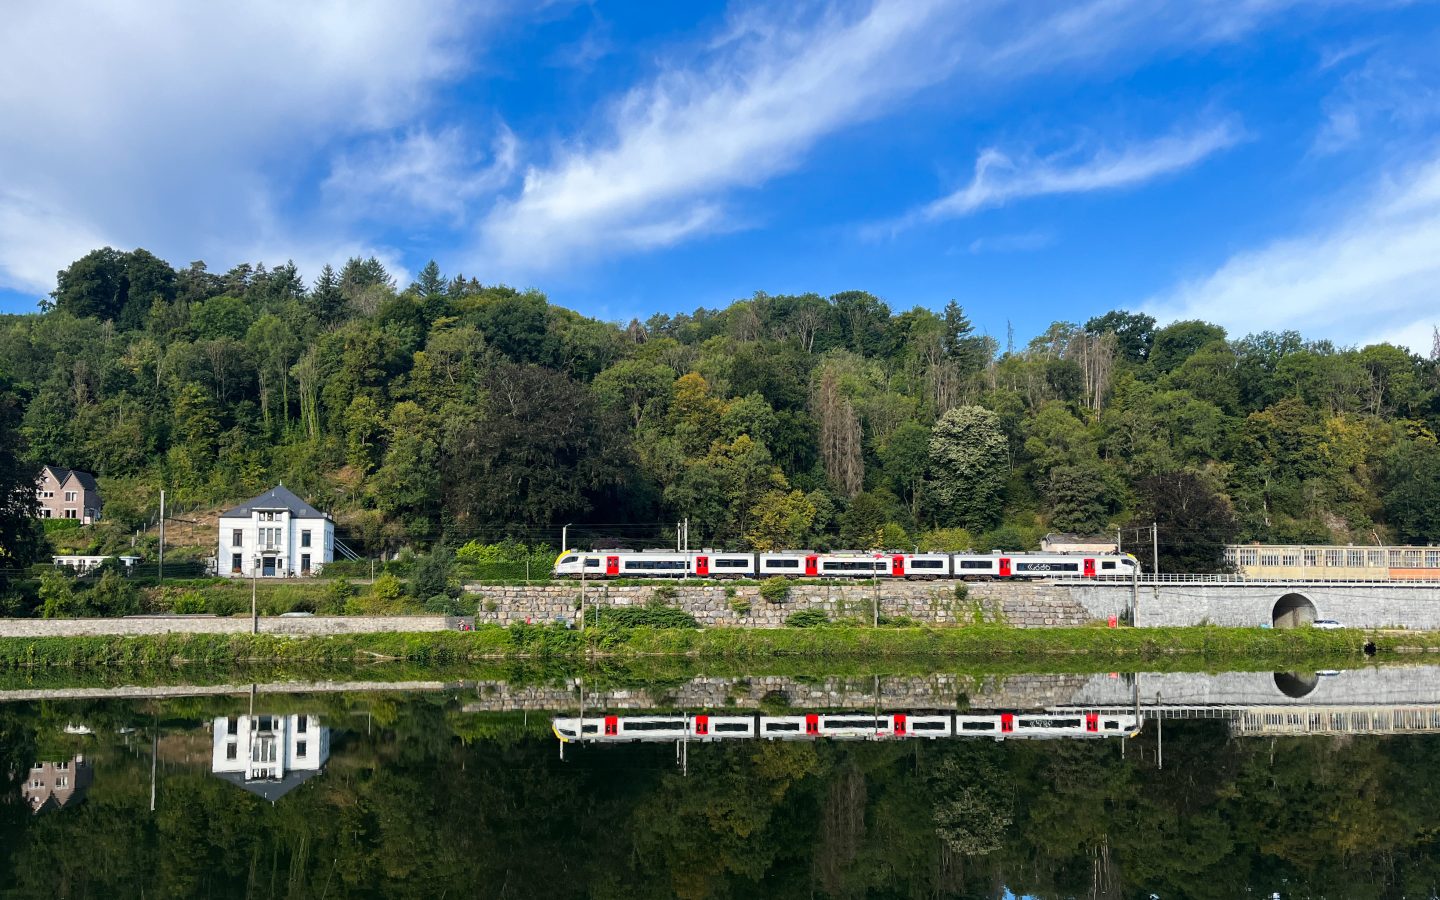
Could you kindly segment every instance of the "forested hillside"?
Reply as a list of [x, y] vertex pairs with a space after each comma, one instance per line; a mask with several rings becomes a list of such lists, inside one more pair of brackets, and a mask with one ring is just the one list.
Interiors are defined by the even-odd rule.
[[[692, 546], [1031, 547], [1045, 530], [1092, 531], [1157, 521], [1170, 566], [1214, 565], [1218, 544], [1232, 539], [1375, 542], [1440, 540], [1437, 364], [1390, 345], [1344, 348], [1291, 333], [1234, 336], [1201, 321], [1158, 327], [1149, 316], [1119, 311], [1050, 329], [1015, 347], [975, 333], [959, 303], [897, 312], [867, 292], [750, 297], [728, 306], [611, 325], [550, 305], [543, 294], [443, 275], [433, 262], [410, 285], [397, 285], [378, 261], [354, 259], [307, 285], [292, 266], [243, 265], [217, 275], [198, 262], [178, 271], [145, 251], [106, 250], [92, 252], [62, 272], [43, 313], [0, 318], [0, 433], [25, 462], [88, 469], [102, 477], [108, 518], [118, 533], [152, 520], [160, 486], [183, 508], [240, 499], [281, 481], [338, 517], [343, 535], [369, 550], [507, 536], [556, 542], [561, 523], [593, 523], [591, 533], [639, 539], [657, 524], [690, 517]], [[0, 535], [12, 558], [29, 553], [24, 536]]]

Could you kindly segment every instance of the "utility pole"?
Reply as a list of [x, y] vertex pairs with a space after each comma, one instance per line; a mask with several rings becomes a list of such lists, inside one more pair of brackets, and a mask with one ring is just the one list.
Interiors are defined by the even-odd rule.
[[258, 634], [258, 614], [257, 591], [257, 581], [260, 562], [260, 558], [257, 554], [252, 560], [252, 634]]
[[[159, 585], [163, 588], [163, 558], [165, 542], [165, 521], [166, 517], [165, 506], [165, 490], [161, 488], [160, 495], [159, 547], [158, 558], [158, 568], [157, 573]], [[217, 554], [217, 568], [220, 564]]]
[[1138, 626], [1138, 581], [1139, 567], [1138, 564], [1132, 568], [1132, 592], [1130, 614], [1130, 623], [1132, 627]]
[[1152, 541], [1153, 563], [1154, 572], [1157, 582], [1160, 574], [1158, 552], [1158, 523], [1152, 521]]
[[588, 555], [581, 557], [580, 602], [580, 619], [579, 630], [583, 633], [585, 628], [586, 606], [586, 580], [588, 564]]
[[571, 523], [568, 523], [562, 527], [562, 545], [561, 549], [562, 553], [569, 549], [568, 540], [568, 529]]
[[[878, 628], [878, 615], [880, 602], [879, 583], [878, 575], [879, 573], [879, 563], [872, 563], [872, 581], [874, 588], [874, 598], [872, 608], [872, 627]], [[876, 560], [882, 560], [883, 558], [880, 554], [876, 554]]]
[[1117, 541], [1116, 550], [1117, 554], [1122, 553], [1123, 549], [1122, 529], [1117, 528]]

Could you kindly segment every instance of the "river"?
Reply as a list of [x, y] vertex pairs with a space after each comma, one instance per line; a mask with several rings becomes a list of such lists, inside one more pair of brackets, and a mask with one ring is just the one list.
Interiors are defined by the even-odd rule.
[[595, 897], [994, 898], [1435, 897], [1440, 880], [1440, 667], [1375, 667], [1345, 671], [968, 675], [682, 676], [655, 682], [617, 681], [602, 674], [519, 679], [412, 678], [392, 684], [357, 679], [304, 683], [14, 687], [0, 695], [0, 897], [97, 898]]

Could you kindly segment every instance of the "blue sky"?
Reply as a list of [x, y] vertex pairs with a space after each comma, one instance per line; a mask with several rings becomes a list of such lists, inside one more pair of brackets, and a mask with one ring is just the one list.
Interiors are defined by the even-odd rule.
[[1079, 321], [1112, 308], [1146, 309], [1162, 320], [1202, 316], [1241, 334], [1289, 327], [1346, 344], [1391, 339], [1428, 353], [1440, 307], [1440, 9], [1433, 3], [1159, 0], [912, 0], [866, 3], [413, 3], [390, 0], [208, 4], [161, 0], [135, 6], [61, 0], [10, 9], [0, 45], [0, 311], [32, 310], [60, 267], [95, 246], [146, 247], [179, 267], [199, 258], [219, 272], [241, 261], [296, 262], [310, 279], [323, 263], [374, 252], [405, 279], [433, 256], [445, 271], [545, 290], [553, 301], [613, 321], [722, 304], [756, 292], [872, 290], [898, 309], [960, 300], [980, 327], [1003, 341], [1008, 322], [1022, 342], [1054, 320]]

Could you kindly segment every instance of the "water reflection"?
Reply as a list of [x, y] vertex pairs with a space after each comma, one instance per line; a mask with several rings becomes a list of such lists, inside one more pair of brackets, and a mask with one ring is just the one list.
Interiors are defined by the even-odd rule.
[[[453, 681], [390, 691], [329, 681], [292, 694], [277, 686], [196, 687], [191, 696], [43, 699], [0, 704], [0, 774], [11, 778], [0, 795], [0, 897], [583, 897], [639, 899], [655, 897], [1128, 897], [1434, 897], [1440, 887], [1440, 716], [1440, 669], [1312, 673], [1314, 687], [1296, 698], [1276, 673], [857, 677], [686, 677], [649, 685], [560, 678], [543, 682]], [[569, 741], [564, 760], [556, 750], [557, 732]]]

